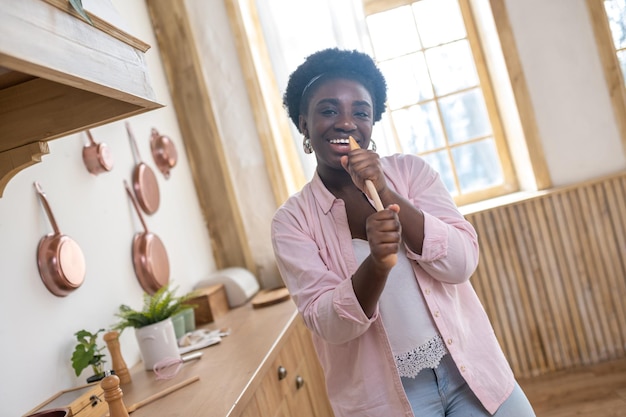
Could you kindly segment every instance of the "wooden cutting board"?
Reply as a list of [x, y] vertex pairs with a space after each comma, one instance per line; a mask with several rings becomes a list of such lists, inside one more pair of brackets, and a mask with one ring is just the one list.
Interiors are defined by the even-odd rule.
[[290, 297], [289, 293], [286, 287], [279, 288], [268, 290], [261, 290], [253, 297], [251, 301], [253, 308], [260, 308], [273, 305], [289, 299]]

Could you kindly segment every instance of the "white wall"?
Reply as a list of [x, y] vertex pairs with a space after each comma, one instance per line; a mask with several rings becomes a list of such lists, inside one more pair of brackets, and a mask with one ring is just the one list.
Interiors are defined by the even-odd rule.
[[539, 132], [552, 181], [555, 186], [570, 184], [616, 172], [626, 168], [625, 150], [621, 141], [611, 105], [607, 86], [602, 69], [585, 0], [506, 0], [508, 13], [534, 109]]
[[283, 285], [274, 260], [270, 232], [270, 220], [277, 206], [267, 171], [263, 152], [255, 123], [244, 76], [240, 67], [237, 47], [232, 34], [224, 0], [186, 0], [186, 5], [200, 62], [204, 70], [205, 81], [220, 135], [230, 174], [230, 178], [238, 204], [249, 246], [256, 263], [256, 275], [262, 288], [273, 288]]
[[[115, 165], [111, 172], [95, 176], [88, 173], [82, 161], [82, 147], [88, 141], [83, 133], [50, 141], [50, 154], [43, 157], [43, 161], [17, 174], [9, 183], [0, 202], [0, 275], [3, 285], [0, 295], [0, 368], [3, 374], [0, 386], [0, 416], [20, 416], [58, 392], [84, 383], [91, 371], [87, 370], [77, 379], [69, 361], [75, 342], [73, 334], [83, 328], [92, 331], [115, 324], [114, 314], [121, 303], [141, 307], [142, 291], [134, 274], [131, 257], [131, 239], [142, 227], [123, 187], [124, 180], [130, 181], [134, 162], [124, 124], [121, 120], [92, 130], [93, 138], [110, 146]], [[171, 267], [171, 280], [182, 294], [215, 269], [209, 236], [198, 203], [188, 163], [145, 4], [141, 1], [114, 0], [115, 7], [126, 22], [131, 33], [152, 46], [146, 56], [156, 96], [166, 107], [128, 119], [136, 136], [142, 160], [156, 171], [161, 193], [161, 206], [153, 216], [145, 216], [148, 227], [161, 238], [168, 251]], [[53, 296], [43, 285], [36, 265], [36, 252], [39, 239], [53, 230], [32, 186], [38, 180], [46, 193], [60, 230], [74, 239], [81, 247], [86, 259], [87, 274], [83, 285], [64, 299]], [[179, 159], [168, 181], [157, 170], [150, 152], [149, 137], [152, 126], [169, 136], [177, 147]], [[133, 333], [131, 328], [122, 334], [122, 353], [129, 367], [140, 360]]]

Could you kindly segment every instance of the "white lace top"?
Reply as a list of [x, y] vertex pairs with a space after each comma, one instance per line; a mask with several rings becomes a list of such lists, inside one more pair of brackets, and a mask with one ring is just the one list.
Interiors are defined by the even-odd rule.
[[[412, 267], [403, 247], [398, 253], [398, 262], [391, 270], [384, 289], [379, 301], [379, 310], [385, 327], [400, 376], [413, 378], [423, 369], [437, 367], [440, 361], [447, 352], [445, 345], [436, 328], [414, 275]], [[360, 263], [369, 255], [370, 251], [368, 242], [360, 239], [352, 239], [356, 259]]]

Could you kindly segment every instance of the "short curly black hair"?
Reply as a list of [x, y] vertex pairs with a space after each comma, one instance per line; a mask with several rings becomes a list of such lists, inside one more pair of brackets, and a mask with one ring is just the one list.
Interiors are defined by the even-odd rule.
[[379, 121], [385, 109], [387, 90], [385, 78], [370, 56], [357, 50], [341, 50], [337, 48], [328, 48], [309, 55], [301, 65], [290, 75], [283, 99], [283, 104], [295, 126], [299, 129], [299, 115], [306, 110], [309, 98], [319, 85], [308, 85], [313, 80], [320, 76], [326, 77], [352, 79], [362, 84], [368, 91], [372, 97], [373, 103], [373, 122]]

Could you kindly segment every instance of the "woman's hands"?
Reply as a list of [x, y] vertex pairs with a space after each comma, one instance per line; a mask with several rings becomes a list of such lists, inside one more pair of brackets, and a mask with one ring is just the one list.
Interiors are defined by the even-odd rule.
[[401, 225], [398, 216], [400, 208], [397, 204], [391, 204], [384, 210], [376, 212], [367, 218], [366, 225], [366, 233], [370, 248], [370, 255], [375, 265], [379, 268], [388, 271], [397, 263], [397, 254], [401, 239]]
[[[376, 190], [380, 195], [387, 187], [385, 178], [379, 161], [380, 157], [375, 152], [359, 148], [351, 150], [349, 154], [341, 157], [341, 163], [344, 168], [350, 175], [355, 185], [364, 192], [369, 195], [364, 181], [369, 180], [374, 184]], [[371, 198], [374, 196], [368, 196]]]
[[350, 175], [354, 183], [361, 191], [366, 193], [375, 203], [377, 211], [376, 215], [369, 216], [366, 223], [366, 232], [371, 254], [377, 266], [389, 269], [394, 266], [397, 261], [397, 252], [399, 248], [401, 233], [401, 227], [397, 214], [401, 208], [396, 204], [391, 204], [386, 211], [378, 195], [379, 186], [381, 190], [386, 190], [386, 181], [381, 168], [378, 153], [361, 149], [354, 139], [350, 137], [352, 151], [349, 155], [341, 158], [342, 165]]

